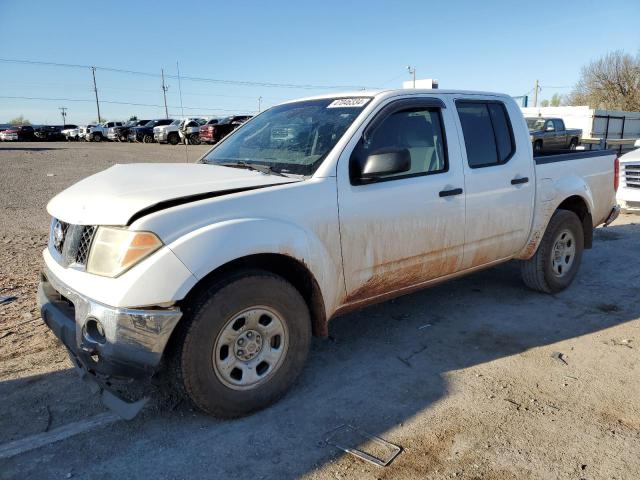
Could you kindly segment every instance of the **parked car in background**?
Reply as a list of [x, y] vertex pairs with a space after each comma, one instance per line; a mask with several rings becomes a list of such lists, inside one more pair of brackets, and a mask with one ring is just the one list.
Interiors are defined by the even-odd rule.
[[531, 117], [526, 119], [534, 154], [539, 154], [544, 152], [562, 150], [575, 150], [580, 143], [582, 136], [582, 130], [578, 129], [566, 129], [564, 122], [561, 118], [537, 117]]
[[154, 143], [154, 127], [159, 126], [168, 125], [172, 123], [175, 119], [154, 119], [156, 120], [151, 120], [146, 124], [142, 126], [134, 127], [130, 128], [128, 140], [130, 141], [134, 141], [146, 143]]
[[214, 123], [208, 123], [200, 127], [199, 134], [199, 138], [202, 143], [213, 144], [219, 141], [252, 117], [249, 115], [240, 115], [236, 116], [230, 116]]
[[297, 100], [272, 107], [220, 142], [197, 163], [115, 165], [73, 185], [53, 198], [46, 208], [52, 219], [38, 294], [42, 319], [70, 352], [84, 379], [96, 382], [112, 408], [131, 418], [146, 403], [130, 396], [117, 402], [117, 381], [140, 387], [161, 369], [205, 412], [223, 417], [238, 417], [261, 409], [281, 398], [303, 369], [313, 335], [328, 336], [328, 321], [341, 314], [512, 260], [518, 260], [525, 286], [551, 295], [569, 287], [578, 273], [584, 249], [592, 248], [594, 227], [612, 222], [617, 217], [615, 164], [618, 160], [612, 151], [577, 152], [533, 158], [527, 126], [516, 102], [507, 95], [460, 91], [404, 89]]
[[627, 212], [640, 213], [640, 147], [620, 157], [619, 162], [619, 188], [617, 192], [617, 200], [622, 209]]
[[79, 138], [80, 128], [76, 125], [71, 125], [67, 124], [62, 130], [61, 132], [67, 141], [75, 141], [79, 140]]
[[79, 132], [78, 136], [80, 141], [88, 141], [87, 137], [89, 134], [91, 130], [96, 125], [92, 124], [87, 124], [89, 125], [79, 127]]
[[99, 142], [105, 139], [114, 140], [114, 131], [115, 127], [119, 127], [124, 125], [124, 122], [112, 121], [99, 124], [90, 128], [88, 134], [85, 138], [90, 141]]
[[189, 144], [197, 145], [201, 144], [199, 136], [200, 127], [206, 124], [207, 120], [200, 118], [194, 119], [188, 119], [181, 125], [179, 133], [182, 141]]
[[63, 126], [47, 125], [42, 126], [34, 128], [34, 134], [36, 139], [42, 141], [60, 141], [66, 139], [62, 132]]
[[125, 142], [128, 141], [130, 130], [132, 128], [146, 125], [150, 120], [142, 120], [128, 121], [124, 126], [118, 126], [114, 127], [114, 139], [121, 142]]
[[35, 139], [34, 128], [30, 125], [14, 125], [1, 132], [0, 133], [0, 140], [8, 142], [9, 141], [15, 141], [19, 140], [24, 141], [31, 141]]
[[[158, 126], [154, 127], [154, 140], [160, 143], [168, 143], [172, 145], [176, 145], [188, 138], [190, 143], [199, 144], [200, 142], [198, 136], [200, 126], [205, 123], [205, 120], [201, 118], [186, 118], [188, 119], [174, 120], [170, 125]], [[196, 139], [195, 143], [193, 140], [194, 136]]]
[[158, 125], [153, 128], [153, 133], [154, 141], [160, 143], [169, 143], [173, 145], [177, 145], [180, 142], [179, 127], [183, 120], [176, 119], [169, 124], [165, 125]]

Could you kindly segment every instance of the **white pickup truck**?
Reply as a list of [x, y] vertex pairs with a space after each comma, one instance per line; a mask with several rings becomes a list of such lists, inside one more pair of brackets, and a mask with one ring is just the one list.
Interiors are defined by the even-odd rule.
[[167, 143], [174, 145], [184, 141], [188, 137], [191, 143], [200, 143], [198, 137], [199, 127], [206, 122], [205, 119], [199, 118], [187, 118], [180, 120], [181, 119], [174, 120], [171, 124], [162, 126], [157, 126], [153, 128], [154, 136], [154, 140], [159, 143]]
[[124, 122], [115, 121], [99, 124], [89, 128], [85, 135], [85, 139], [90, 141], [99, 142], [105, 139], [111, 140], [112, 141], [116, 139], [115, 131], [115, 127], [120, 127], [124, 125]]
[[527, 125], [516, 103], [505, 94], [411, 89], [316, 97], [277, 105], [252, 119], [211, 149], [197, 164], [119, 164], [77, 183], [53, 198], [47, 208], [53, 219], [38, 296], [44, 321], [65, 344], [82, 375], [101, 386], [104, 402], [126, 417], [134, 416], [145, 400], [113, 394], [120, 380], [136, 378], [136, 384], [165, 371], [201, 410], [226, 418], [248, 414], [277, 400], [292, 384], [304, 366], [312, 335], [327, 336], [329, 320], [343, 313], [514, 259], [520, 261], [525, 285], [537, 291], [553, 293], [568, 287], [577, 273], [584, 248], [591, 248], [594, 227], [614, 221], [619, 211], [615, 201], [614, 154], [607, 151], [570, 153], [533, 159]]
[[620, 187], [617, 193], [617, 199], [622, 210], [631, 213], [640, 213], [640, 148], [635, 149], [619, 158], [620, 176]]

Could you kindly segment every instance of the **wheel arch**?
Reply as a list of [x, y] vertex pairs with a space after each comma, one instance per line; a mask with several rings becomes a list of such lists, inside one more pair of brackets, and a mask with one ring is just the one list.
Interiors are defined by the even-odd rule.
[[584, 248], [588, 249], [592, 248], [593, 240], [593, 220], [587, 201], [582, 197], [578, 195], [572, 195], [561, 202], [556, 209], [557, 210], [561, 209], [570, 211], [576, 214], [580, 220], [582, 224], [584, 236]]
[[178, 304], [187, 307], [199, 295], [212, 285], [222, 280], [226, 276], [242, 270], [263, 270], [282, 277], [294, 286], [302, 296], [309, 309], [313, 336], [326, 337], [328, 334], [328, 323], [322, 291], [314, 275], [304, 263], [295, 258], [285, 254], [277, 253], [262, 253], [249, 255], [232, 260], [216, 268], [197, 282]]
[[584, 237], [584, 248], [588, 249], [592, 248], [593, 238], [593, 221], [589, 199], [576, 193], [566, 195], [562, 200], [542, 202], [540, 206], [536, 208], [536, 212], [533, 227], [526, 245], [515, 258], [522, 260], [526, 260], [532, 257], [536, 252], [541, 242], [553, 214], [558, 210], [567, 210], [575, 213], [578, 217], [582, 224]]

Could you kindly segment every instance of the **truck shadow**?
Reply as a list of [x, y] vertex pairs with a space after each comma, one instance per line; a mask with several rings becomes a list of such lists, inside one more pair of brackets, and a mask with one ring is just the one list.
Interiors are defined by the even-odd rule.
[[[572, 288], [553, 297], [528, 291], [521, 285], [517, 264], [510, 263], [333, 320], [329, 340], [315, 340], [308, 367], [295, 388], [279, 403], [249, 417], [227, 422], [211, 418], [182, 406], [173, 411], [148, 410], [133, 422], [124, 422], [47, 447], [47, 453], [57, 460], [47, 467], [51, 476], [77, 472], [92, 478], [96, 472], [108, 472], [126, 468], [127, 478], [186, 478], [293, 478], [313, 473], [342, 453], [323, 443], [327, 432], [347, 422], [371, 433], [385, 437], [395, 428], [425, 412], [448, 396], [448, 374], [569, 339], [595, 333], [640, 318], [640, 300], [637, 295], [637, 259], [640, 252], [640, 224], [616, 225], [596, 232], [594, 250], [585, 254], [581, 271]], [[45, 382], [38, 392], [67, 397], [64, 390], [86, 387], [71, 387], [71, 371], [0, 383], [1, 416], [7, 416], [6, 392], [19, 389], [26, 395], [37, 383]], [[5, 470], [29, 476], [38, 472], [38, 465], [32, 462], [39, 454], [37, 450], [5, 461]], [[357, 469], [378, 475], [393, 475], [394, 464], [385, 471], [358, 462]], [[548, 352], [548, 369], [566, 368]], [[99, 411], [94, 402], [88, 404], [87, 411]], [[429, 438], [435, 434], [427, 429], [422, 434]], [[127, 461], [113, 451], [126, 452]], [[430, 470], [426, 458], [423, 474]], [[83, 401], [74, 397], [66, 403]]]

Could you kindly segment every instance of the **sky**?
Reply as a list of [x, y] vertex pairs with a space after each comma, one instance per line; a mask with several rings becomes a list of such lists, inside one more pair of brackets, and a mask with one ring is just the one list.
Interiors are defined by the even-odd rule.
[[[364, 87], [398, 88], [410, 77], [406, 66], [415, 66], [417, 78], [438, 78], [440, 88], [495, 91], [517, 96], [532, 92], [536, 78], [541, 82], [540, 99], [570, 92], [585, 64], [613, 50], [623, 50], [634, 55], [640, 51], [640, 0], [522, 2], [499, 0], [471, 1], [335, 1], [250, 1], [246, 0], [201, 2], [151, 1], [66, 2], [0, 0], [0, 124], [22, 114], [33, 123], [62, 124], [59, 107], [67, 107], [67, 123], [85, 124], [97, 118], [90, 66], [102, 67], [95, 70], [102, 117], [111, 120], [164, 117], [161, 68], [167, 73], [169, 116], [224, 116], [236, 113], [251, 113], [289, 99]], [[5, 62], [11, 60], [81, 65], [74, 67]], [[178, 64], [182, 81], [176, 77]], [[291, 85], [274, 87], [263, 84]]]

